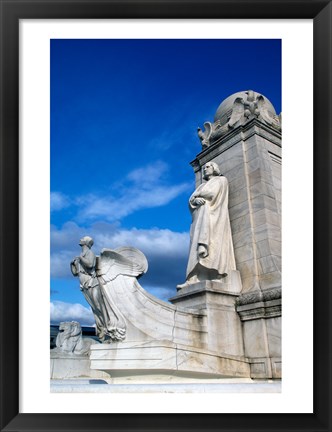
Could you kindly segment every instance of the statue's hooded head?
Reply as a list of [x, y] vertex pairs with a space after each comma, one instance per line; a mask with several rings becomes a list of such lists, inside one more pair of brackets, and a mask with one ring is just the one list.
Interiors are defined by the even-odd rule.
[[80, 246], [87, 245], [90, 249], [94, 243], [94, 242], [92, 238], [88, 236], [85, 236], [81, 238], [79, 244]]

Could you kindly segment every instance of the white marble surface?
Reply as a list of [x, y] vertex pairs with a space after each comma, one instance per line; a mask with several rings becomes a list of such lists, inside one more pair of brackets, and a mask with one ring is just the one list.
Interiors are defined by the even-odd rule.
[[50, 363], [50, 375], [51, 379], [56, 379], [64, 380], [62, 379], [83, 378], [109, 378], [109, 374], [105, 372], [96, 370], [92, 370], [90, 367], [90, 362], [89, 358], [76, 356], [71, 358], [59, 356], [55, 358], [51, 358]]
[[51, 392], [54, 393], [266, 393], [281, 393], [281, 381], [253, 381], [255, 380], [240, 381], [235, 379], [234, 381], [207, 381], [192, 383], [165, 383], [145, 384], [141, 383], [137, 384], [109, 384], [105, 381], [101, 380], [96, 384], [96, 380], [56, 381], [51, 381]]
[[135, 342], [125, 342], [109, 345], [96, 345], [92, 347], [90, 356], [91, 364], [91, 369], [102, 370], [108, 373], [113, 377], [120, 376], [149, 376], [152, 374], [161, 374], [166, 375], [189, 376], [200, 378], [237, 377], [245, 378], [250, 376], [250, 368], [249, 363], [245, 357], [241, 356], [229, 355], [177, 344], [167, 341], [152, 341], [143, 343]]

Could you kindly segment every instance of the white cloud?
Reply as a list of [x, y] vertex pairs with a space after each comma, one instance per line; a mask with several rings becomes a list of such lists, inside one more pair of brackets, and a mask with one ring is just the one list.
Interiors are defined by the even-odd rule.
[[111, 196], [105, 197], [89, 196], [84, 199], [84, 204], [78, 214], [78, 219], [82, 221], [102, 218], [103, 219], [110, 222], [120, 220], [124, 217], [129, 215], [139, 210], [163, 206], [167, 204], [178, 196], [184, 192], [188, 191], [191, 185], [185, 183], [174, 186], [156, 186], [146, 189], [139, 187], [132, 187], [125, 192], [125, 195], [117, 199]]
[[83, 326], [91, 326], [95, 323], [93, 315], [90, 309], [85, 307], [78, 303], [73, 304], [60, 301], [55, 301], [50, 303], [50, 311], [51, 323], [56, 324], [62, 321], [77, 321]]
[[165, 229], [159, 229], [157, 228], [148, 230], [138, 229], [135, 228], [130, 230], [119, 230], [113, 233], [110, 239], [117, 247], [120, 246], [129, 244], [140, 249], [151, 256], [167, 256], [172, 255], [178, 257], [186, 256], [188, 252], [189, 242], [189, 238], [188, 233], [180, 233]]
[[[60, 230], [52, 226], [51, 233], [51, 242], [52, 246], [51, 261], [51, 273], [53, 277], [72, 277], [69, 265], [72, 259], [80, 253], [80, 248], [78, 244], [79, 239], [84, 235], [90, 235], [94, 240], [93, 249], [98, 256], [102, 248], [108, 248], [113, 249], [123, 246], [132, 246], [137, 248], [145, 254], [148, 260], [149, 268], [147, 274], [143, 276], [140, 282], [143, 287], [158, 287], [158, 289], [168, 289], [175, 290], [176, 285], [184, 282], [189, 246], [189, 233], [185, 232], [180, 233], [165, 229], [160, 229], [156, 228], [148, 230], [134, 228], [129, 230], [123, 229], [115, 225], [106, 223], [99, 223], [93, 224], [88, 228], [83, 228], [72, 222], [68, 222]], [[164, 298], [169, 297], [168, 293], [160, 293]]]
[[157, 161], [153, 163], [130, 172], [128, 174], [122, 182], [117, 182], [111, 186], [112, 193], [107, 195], [89, 194], [71, 199], [58, 192], [52, 192], [51, 196], [52, 210], [59, 210], [70, 205], [75, 206], [77, 212], [76, 219], [82, 223], [86, 221], [100, 220], [101, 219], [110, 222], [118, 221], [127, 216], [139, 210], [149, 208], [160, 207], [166, 205], [184, 192], [192, 190], [192, 183], [169, 184], [166, 180], [169, 172], [169, 168], [167, 164], [161, 161]]
[[[107, 248], [114, 249], [121, 246], [133, 246], [154, 257], [166, 256], [173, 255], [171, 256], [182, 257], [187, 256], [189, 244], [189, 234], [186, 232], [175, 232], [168, 229], [161, 229], [157, 228], [149, 229], [139, 229], [135, 228], [129, 229], [123, 229], [114, 225], [106, 223], [96, 223], [87, 228], [83, 228], [73, 222], [67, 222], [61, 229], [51, 226], [51, 236], [52, 254], [59, 262], [65, 260], [69, 261], [80, 253], [79, 240], [82, 236], [87, 235], [91, 236], [94, 240], [94, 244], [93, 248], [97, 255], [102, 248]], [[57, 264], [56, 259], [53, 263], [52, 268]]]
[[[102, 248], [114, 249], [121, 246], [133, 246], [142, 251], [147, 257], [149, 265], [148, 273], [141, 278], [142, 285], [158, 287], [159, 290], [166, 289], [175, 289], [176, 284], [182, 283], [185, 277], [185, 271], [189, 245], [189, 234], [185, 232], [176, 232], [166, 229], [121, 229], [119, 219], [140, 209], [156, 207], [165, 205], [182, 193], [192, 188], [192, 184], [184, 184], [168, 185], [169, 166], [160, 160], [156, 162], [130, 172], [123, 181], [112, 185], [112, 193], [108, 196], [87, 195], [79, 198], [63, 201], [76, 206], [80, 224], [72, 221], [66, 223], [60, 228], [51, 226], [51, 277], [56, 278], [72, 278], [70, 270], [70, 263], [74, 257], [80, 254], [79, 239], [85, 235], [91, 236], [94, 240], [94, 251], [98, 255]], [[58, 202], [60, 207], [62, 194], [58, 194]], [[101, 220], [104, 222], [92, 222], [95, 220]], [[87, 226], [82, 225], [91, 220]]]
[[70, 206], [70, 200], [67, 196], [60, 192], [51, 192], [50, 199], [50, 205], [51, 211], [57, 211], [61, 210]]
[[152, 164], [148, 165], [144, 167], [138, 168], [132, 171], [127, 175], [126, 179], [144, 187], [151, 188], [151, 183], [154, 184], [168, 171], [168, 166], [165, 162], [161, 161], [157, 161]]
[[58, 229], [55, 225], [51, 225], [51, 244], [52, 250], [60, 250], [62, 251], [73, 248], [73, 246], [77, 246], [81, 237], [83, 236], [85, 232], [83, 227], [78, 226], [76, 223], [69, 221], [64, 224], [62, 228]]
[[80, 254], [78, 253], [75, 254], [77, 255], [73, 255], [73, 251], [68, 250], [64, 250], [56, 253], [51, 254], [51, 262], [50, 271], [51, 277], [71, 277], [70, 264], [70, 263], [73, 259], [76, 256]]

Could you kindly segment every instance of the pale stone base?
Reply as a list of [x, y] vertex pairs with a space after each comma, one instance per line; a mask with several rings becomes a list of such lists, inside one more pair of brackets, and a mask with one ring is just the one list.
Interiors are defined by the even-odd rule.
[[91, 362], [91, 369], [103, 371], [109, 373], [112, 378], [117, 377], [134, 377], [134, 379], [144, 376], [150, 376], [154, 380], [156, 376], [162, 375], [167, 376], [201, 378], [242, 377], [250, 377], [250, 365], [248, 361], [245, 357], [220, 354], [202, 349], [180, 345], [167, 341], [153, 341], [149, 342], [124, 342], [116, 344], [106, 345], [92, 345], [90, 358]]
[[238, 271], [232, 271], [231, 274], [222, 281], [203, 281], [190, 284], [181, 288], [174, 297], [169, 300], [175, 305], [206, 313], [207, 317], [206, 323], [207, 327], [207, 348], [212, 351], [235, 356], [244, 356], [242, 330], [241, 322], [235, 306], [241, 287], [241, 283], [240, 276]]
[[105, 379], [109, 378], [109, 374], [105, 372], [101, 371], [93, 370], [90, 367], [90, 359], [86, 356], [73, 356], [57, 354], [59, 355], [56, 358], [53, 354], [50, 360], [50, 375], [51, 379], [57, 379], [64, 380], [62, 379], [81, 378], [97, 378]]
[[281, 393], [281, 381], [256, 381], [248, 379], [221, 379], [219, 380], [197, 380], [194, 382], [179, 382], [165, 383], [161, 382], [155, 383], [135, 383], [125, 382], [121, 384], [115, 383], [110, 383], [105, 380], [67, 380], [51, 381], [51, 392], [54, 393]]
[[184, 304], [181, 300], [189, 294], [195, 294], [201, 290], [205, 290], [226, 293], [233, 295], [239, 295], [242, 289], [241, 278], [239, 271], [233, 269], [228, 276], [219, 280], [204, 280], [191, 283], [186, 282], [186, 283], [177, 286], [177, 295], [169, 300], [175, 304], [180, 304], [185, 307], [197, 307], [196, 303], [188, 304]]

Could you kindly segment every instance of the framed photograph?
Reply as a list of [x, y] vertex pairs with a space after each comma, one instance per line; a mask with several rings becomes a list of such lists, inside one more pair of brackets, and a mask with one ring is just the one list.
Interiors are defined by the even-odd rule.
[[[332, 430], [329, 409], [331, 395], [330, 239], [331, 2], [1, 2], [1, 430]], [[264, 189], [273, 186], [279, 192], [275, 195], [276, 214], [279, 214], [281, 118], [283, 150], [282, 184], [282, 222], [283, 287], [282, 355], [279, 318], [281, 312], [281, 290], [274, 279], [279, 268], [281, 242], [274, 236], [271, 243], [260, 230], [252, 230], [261, 205], [256, 189], [239, 187], [241, 194], [230, 193], [229, 217], [232, 225], [234, 249], [222, 251], [229, 263], [226, 270], [202, 259], [212, 259], [214, 247], [210, 240], [195, 240], [195, 216], [193, 216], [190, 244], [198, 241], [199, 261], [192, 264], [191, 254], [185, 275], [186, 251], [189, 247], [190, 214], [185, 207], [203, 207], [199, 193], [202, 182], [223, 183], [223, 174], [228, 179], [230, 190], [238, 184], [237, 173], [242, 169], [248, 177], [257, 164], [253, 155], [263, 139], [267, 157], [258, 163], [270, 163], [273, 179], [264, 179]], [[171, 332], [173, 341], [161, 346], [144, 345], [128, 357], [130, 342], [115, 355], [111, 345], [105, 362], [105, 344], [90, 349], [94, 372], [87, 379], [87, 386], [77, 386], [77, 374], [70, 374], [72, 355], [68, 357], [57, 340], [51, 366], [51, 377], [59, 381], [50, 385], [50, 274], [51, 274], [51, 324], [76, 320], [84, 325], [96, 325], [96, 335], [116, 343], [146, 326], [146, 333], [167, 342], [167, 332]], [[210, 384], [205, 387], [193, 382], [179, 390], [161, 381], [159, 393], [143, 381], [134, 392], [131, 385], [132, 375], [124, 379], [119, 358], [123, 355], [126, 363], [143, 351], [148, 367], [162, 350], [171, 365], [174, 351], [185, 365], [183, 378], [190, 370], [202, 379], [206, 369], [216, 378], [212, 360], [213, 349], [226, 354], [217, 360], [225, 363], [225, 376], [239, 378], [237, 389]], [[197, 308], [197, 290], [206, 279], [212, 281], [203, 288], [216, 298], [220, 288], [220, 310], [230, 310], [227, 296], [232, 296], [242, 331], [245, 336], [242, 344], [227, 343], [234, 339], [231, 324], [221, 338], [207, 318], [210, 312], [182, 312], [178, 322], [169, 325], [168, 314], [174, 314], [177, 306]], [[266, 285], [262, 295], [249, 287], [254, 283], [250, 273], [247, 243], [243, 243], [242, 195], [250, 192], [249, 205], [256, 208], [257, 214], [250, 210], [252, 225], [247, 232], [259, 243], [256, 260]], [[133, 330], [127, 325], [121, 325], [121, 312], [112, 301], [126, 298], [128, 315], [139, 309], [132, 294], [139, 296], [149, 314], [138, 318]], [[254, 332], [264, 331], [264, 340], [271, 353], [268, 363], [255, 352]], [[251, 145], [243, 151], [247, 158], [241, 168], [236, 150], [236, 127], [241, 123], [241, 139]], [[95, 249], [97, 256], [93, 269], [97, 276], [86, 273], [79, 258]], [[204, 342], [198, 342], [194, 356], [184, 350], [186, 338], [196, 338], [198, 333]], [[119, 379], [108, 380], [109, 358], [120, 364]], [[98, 280], [101, 298], [91, 297], [84, 284]], [[57, 374], [57, 363], [62, 367], [69, 357], [65, 385]], [[141, 250], [148, 258], [151, 273], [139, 279], [150, 294], [141, 291], [136, 278], [147, 272], [147, 264]], [[190, 322], [209, 323], [212, 336], [204, 333]], [[249, 140], [261, 121], [262, 131], [256, 144]], [[154, 327], [147, 315], [160, 314], [162, 324]], [[242, 288], [237, 294], [236, 269], [241, 270]], [[246, 386], [245, 376], [255, 380], [258, 391]], [[105, 316], [117, 320], [110, 331]], [[270, 199], [263, 201], [273, 218]], [[106, 392], [100, 380], [114, 387]], [[107, 281], [117, 281], [109, 292]], [[169, 278], [174, 292], [163, 282]], [[101, 314], [103, 300], [109, 309]]]

